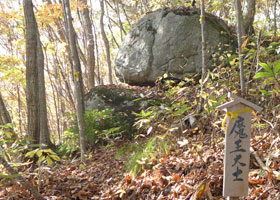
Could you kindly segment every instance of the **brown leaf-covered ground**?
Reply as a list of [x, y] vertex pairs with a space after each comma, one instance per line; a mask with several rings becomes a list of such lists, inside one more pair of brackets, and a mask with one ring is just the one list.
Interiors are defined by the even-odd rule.
[[[153, 161], [153, 166], [149, 169], [145, 169], [142, 174], [134, 178], [124, 172], [124, 161], [115, 159], [116, 148], [99, 150], [93, 153], [91, 158], [88, 158], [82, 166], [80, 161], [64, 162], [51, 168], [41, 168], [40, 177], [30, 169], [23, 172], [23, 175], [29, 179], [30, 183], [39, 189], [41, 194], [47, 199], [150, 199], [206, 199], [211, 196], [215, 199], [223, 199], [222, 195], [223, 177], [223, 146], [222, 141], [217, 142], [215, 146], [210, 142], [210, 135], [204, 135], [202, 136], [195, 136], [187, 138], [188, 142], [178, 144], [173, 147], [168, 155], [164, 156]], [[252, 155], [251, 160], [251, 169], [255, 169], [250, 174], [250, 184], [249, 196], [242, 199], [280, 199], [280, 182], [273, 172], [266, 172], [261, 175], [257, 170], [261, 169]], [[9, 181], [2, 184], [0, 195], [1, 199], [32, 199], [30, 193], [21, 185], [15, 181]], [[174, 136], [174, 142], [186, 139], [186, 135], [178, 134]], [[273, 169], [279, 171], [279, 164], [275, 158]], [[267, 147], [270, 145], [264, 141]]]
[[[55, 200], [58, 199], [123, 199], [136, 200], [141, 199], [145, 200], [168, 199], [225, 199], [222, 197], [223, 179], [223, 171], [224, 131], [221, 127], [221, 123], [224, 113], [220, 112], [220, 117], [213, 115], [211, 119], [207, 118], [203, 118], [198, 119], [197, 126], [192, 128], [184, 127], [183, 131], [176, 131], [169, 134], [169, 138], [170, 150], [169, 154], [158, 157], [152, 160], [150, 164], [144, 168], [141, 174], [135, 178], [125, 172], [125, 160], [118, 160], [114, 157], [120, 147], [138, 141], [148, 140], [148, 138], [120, 142], [111, 148], [101, 147], [91, 153], [83, 164], [80, 160], [64, 161], [51, 167], [29, 168], [21, 172], [29, 181], [33, 186], [37, 188], [45, 199]], [[279, 122], [280, 116], [279, 108], [271, 112], [267, 106], [263, 112], [258, 114], [258, 118], [253, 119], [252, 139], [251, 144], [254, 151], [251, 155], [250, 162], [249, 187], [249, 196], [240, 198], [249, 200], [280, 199], [280, 161]], [[0, 199], [32, 199], [31, 194], [19, 183], [15, 179], [1, 180], [0, 193]], [[157, 92], [149, 89], [138, 91], [146, 95]], [[186, 90], [181, 89], [175, 96], [178, 100]], [[277, 105], [279, 100], [276, 96], [272, 104]], [[271, 99], [267, 99], [266, 105], [270, 105]], [[172, 121], [172, 118], [165, 117], [167, 121]], [[262, 124], [262, 127], [256, 126], [256, 124]], [[190, 96], [189, 99], [194, 98]]]

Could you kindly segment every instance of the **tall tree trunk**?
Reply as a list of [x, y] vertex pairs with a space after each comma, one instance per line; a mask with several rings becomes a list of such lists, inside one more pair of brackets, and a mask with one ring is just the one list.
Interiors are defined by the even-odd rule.
[[[241, 0], [234, 0], [234, 6], [236, 14], [236, 17], [238, 17], [239, 24], [240, 28], [239, 26], [241, 36], [241, 40], [243, 44], [244, 38], [243, 40], [242, 36], [245, 36], [244, 22], [243, 17], [242, 9]], [[237, 28], [238, 30], [238, 27]]]
[[256, 10], [256, 0], [245, 0], [244, 13], [244, 30], [245, 34], [250, 35], [254, 32], [253, 24]]
[[[82, 11], [83, 25], [86, 35], [86, 39], [87, 45], [86, 49], [87, 59], [87, 66], [89, 77], [89, 89], [94, 87], [95, 85], [95, 61], [94, 44], [94, 40], [92, 27], [92, 23], [90, 19], [89, 11], [88, 7], [85, 7]], [[86, 5], [87, 5], [87, 0], [78, 0], [81, 1]]]
[[12, 122], [8, 110], [7, 110], [2, 97], [1, 92], [0, 93], [0, 125], [4, 125]]
[[278, 0], [275, 0], [274, 5], [274, 38], [276, 41], [277, 31], [277, 12], [276, 11]]
[[269, 1], [271, 0], [267, 0], [265, 1], [266, 3], [265, 7], [266, 7], [264, 10], [266, 17], [266, 21], [268, 21], [268, 28], [271, 27], [272, 27], [272, 23], [270, 9]]
[[110, 47], [108, 39], [105, 32], [103, 19], [104, 17], [104, 0], [100, 0], [101, 13], [100, 16], [100, 25], [102, 38], [105, 46], [106, 56], [106, 58], [108, 66], [108, 75], [109, 83], [112, 84], [113, 84], [112, 71], [111, 61], [110, 54]]
[[202, 53], [202, 70], [200, 90], [200, 96], [197, 108], [197, 113], [200, 113], [202, 109], [203, 101], [202, 95], [204, 88], [204, 81], [206, 77], [206, 72], [207, 68], [206, 63], [206, 33], [205, 16], [205, 4], [204, 0], [202, 0], [201, 3], [201, 14], [200, 18], [201, 28], [201, 35], [202, 41], [201, 39]]
[[113, 40], [117, 46], [118, 50], [120, 47], [120, 46], [117, 41], [115, 37], [112, 29], [111, 20], [109, 20], [108, 28], [109, 28], [111, 35], [113, 39]]
[[[23, 0], [24, 11], [26, 27], [26, 81], [29, 85], [27, 84], [27, 90], [29, 90], [27, 97], [27, 102], [28, 107], [31, 108], [28, 117], [28, 135], [31, 135], [35, 142], [48, 147], [54, 147], [50, 140], [50, 137], [48, 125], [47, 111], [46, 98], [45, 88], [44, 67], [44, 56], [38, 28], [35, 16], [33, 11], [33, 7], [32, 0]], [[28, 86], [30, 86], [31, 90], [28, 89]], [[36, 98], [37, 102], [33, 102]], [[30, 71], [34, 69], [34, 72]], [[38, 108], [34, 108], [35, 105]], [[35, 97], [33, 100], [32, 97]], [[28, 105], [30, 103], [32, 105]], [[29, 81], [27, 80], [32, 79]]]
[[39, 91], [38, 89], [39, 95], [39, 108], [40, 130], [40, 143], [41, 145], [45, 145], [48, 147], [53, 147], [53, 145], [50, 140], [50, 136], [48, 124], [47, 110], [46, 97], [45, 86], [44, 67], [44, 56], [40, 39], [38, 28], [37, 29], [37, 59], [38, 75], [38, 79]]
[[58, 110], [59, 105], [60, 99], [58, 92], [57, 85], [55, 81], [57, 79], [59, 79], [59, 74], [57, 70], [57, 67], [54, 67], [55, 73], [54, 71], [54, 75], [53, 75], [55, 80], [53, 80], [51, 76], [51, 72], [49, 68], [48, 53], [47, 55], [46, 49], [45, 47], [44, 52], [46, 60], [46, 68], [49, 80], [52, 88], [53, 98], [54, 105], [55, 109], [56, 119], [56, 128], [58, 136], [58, 141], [59, 145], [61, 141], [60, 122], [60, 114]]
[[130, 27], [131, 25], [130, 18], [128, 16], [125, 8], [124, 7], [124, 3], [123, 5], [122, 1], [120, 1], [121, 6], [127, 21]]
[[201, 39], [202, 49], [202, 79], [203, 81], [206, 75], [207, 66], [206, 65], [206, 33], [205, 16], [205, 7], [204, 0], [202, 0], [201, 3], [201, 19], [200, 17], [201, 23], [200, 21], [201, 25], [201, 35], [202, 41]]
[[[123, 40], [123, 33], [126, 34], [126, 31], [124, 29], [123, 24], [121, 20], [120, 12], [119, 3], [121, 1], [118, 0], [116, 2], [115, 0], [116, 9], [116, 13], [118, 17], [120, 31], [121, 39], [122, 42]], [[108, 11], [107, 12], [108, 14]]]
[[69, 0], [63, 0], [63, 10], [67, 33], [70, 50], [71, 58], [71, 60], [73, 64], [74, 86], [75, 86], [76, 106], [78, 123], [80, 138], [80, 143], [81, 157], [82, 161], [84, 158], [84, 154], [86, 149], [85, 140], [85, 124], [83, 119], [83, 115], [85, 110], [84, 100], [82, 75], [80, 62], [79, 60], [78, 53], [76, 45], [76, 37], [74, 28], [72, 23], [72, 19]]
[[239, 61], [240, 69], [240, 82], [241, 92], [244, 96], [245, 90], [245, 82], [244, 71], [243, 64], [242, 49], [241, 47], [243, 42], [242, 37], [243, 36], [242, 31], [242, 27], [243, 23], [242, 22], [242, 18], [241, 5], [240, 0], [235, 0], [235, 8], [236, 12], [237, 26], [238, 44]]
[[23, 135], [22, 128], [22, 116], [21, 101], [21, 97], [19, 83], [17, 86], [17, 95], [18, 107], [18, 111], [19, 127], [19, 132], [21, 136]]
[[[98, 85], [101, 85], [101, 80], [100, 71], [100, 67], [99, 52], [97, 43], [95, 43], [95, 48], [97, 57], [96, 58], [97, 75], [97, 79]], [[96, 29], [94, 25], [94, 36], [96, 42], [97, 40], [97, 38]]]
[[59, 68], [60, 73], [62, 77], [62, 79], [65, 85], [67, 91], [66, 93], [68, 96], [68, 101], [71, 106], [71, 107], [73, 110], [74, 112], [75, 108], [75, 105], [72, 94], [73, 94], [72, 90], [70, 86], [70, 84], [67, 77], [66, 78], [66, 74], [64, 74], [63, 70], [60, 64], [58, 63], [57, 67]]
[[[12, 121], [9, 113], [6, 107], [2, 97], [1, 92], [0, 93], [0, 125], [4, 125], [12, 123]], [[8, 128], [3, 128], [4, 131], [12, 135], [9, 136], [12, 136], [14, 140], [15, 138], [16, 140], [17, 136], [15, 132], [12, 127], [6, 127]], [[0, 126], [0, 130], [2, 129]]]
[[[69, 88], [67, 80], [66, 80], [61, 68], [62, 67], [55, 67], [56, 78], [55, 79], [58, 90], [57, 93], [58, 101], [60, 102], [59, 115], [61, 123], [61, 132], [64, 132], [66, 129], [67, 125], [66, 121], [65, 116], [66, 107], [65, 102], [67, 102], [67, 98], [68, 97], [64, 96], [63, 89], [63, 83], [65, 83], [65, 85], [66, 89], [70, 92], [64, 92], [67, 93], [69, 98], [71, 99], [69, 104], [71, 105], [71, 108], [74, 112], [75, 108], [75, 107], [71, 93], [71, 89], [70, 91]], [[57, 57], [53, 56], [56, 66], [60, 66], [59, 62], [57, 61]]]
[[39, 144], [40, 140], [39, 112], [39, 105], [38, 82], [38, 78], [37, 55], [37, 31], [36, 20], [33, 11], [33, 7], [32, 0], [23, 0], [23, 4], [25, 20], [26, 28], [26, 86], [26, 91], [27, 113], [27, 134], [29, 138], [33, 139], [33, 143]]

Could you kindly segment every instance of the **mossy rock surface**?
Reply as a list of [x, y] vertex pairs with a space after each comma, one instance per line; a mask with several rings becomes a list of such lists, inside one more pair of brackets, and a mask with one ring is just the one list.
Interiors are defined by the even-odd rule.
[[127, 89], [115, 87], [110, 87], [101, 86], [93, 88], [85, 97], [85, 100], [86, 110], [91, 110], [95, 109], [102, 110], [106, 108], [110, 108], [115, 110], [117, 112], [124, 112], [128, 114], [129, 114], [133, 111], [135, 112], [139, 110], [140, 104], [140, 102], [134, 100], [139, 98], [136, 91], [133, 89]]
[[120, 88], [112, 88], [98, 87], [91, 90], [86, 97], [86, 101], [90, 100], [91, 99], [96, 96], [97, 96], [102, 99], [105, 103], [116, 105], [122, 104], [124, 102], [128, 101], [132, 101], [136, 98], [132, 95], [133, 91], [131, 90], [127, 90]]
[[85, 99], [85, 104], [86, 110], [92, 110], [96, 109], [100, 111], [107, 109], [113, 110], [115, 113], [122, 112], [124, 117], [125, 121], [129, 122], [130, 126], [130, 130], [132, 131], [136, 116], [134, 113], [139, 113], [143, 110], [147, 109], [149, 106], [153, 106], [151, 102], [158, 101], [162, 100], [157, 98], [156, 88], [143, 87], [135, 86], [122, 86], [110, 85], [108, 86], [99, 86], [92, 89], [86, 94]]

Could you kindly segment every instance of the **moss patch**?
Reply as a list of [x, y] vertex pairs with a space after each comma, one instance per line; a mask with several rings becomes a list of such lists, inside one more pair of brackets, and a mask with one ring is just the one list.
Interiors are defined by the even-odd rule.
[[133, 90], [127, 90], [120, 88], [108, 88], [96, 87], [98, 88], [94, 88], [92, 92], [93, 92], [98, 95], [98, 96], [103, 98], [107, 103], [110, 103], [118, 105], [119, 104], [122, 102], [127, 101], [131, 101], [137, 97], [133, 97]]

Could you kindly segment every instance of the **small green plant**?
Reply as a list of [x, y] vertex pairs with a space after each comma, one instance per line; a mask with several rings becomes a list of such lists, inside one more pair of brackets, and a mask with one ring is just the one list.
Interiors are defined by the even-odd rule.
[[[122, 138], [124, 133], [131, 134], [132, 130], [129, 123], [126, 119], [125, 114], [120, 112], [115, 112], [111, 109], [105, 109], [101, 111], [94, 109], [95, 110], [86, 111], [84, 115], [84, 120], [86, 128], [85, 131], [85, 135], [90, 145], [94, 147], [97, 143], [106, 144], [112, 144], [116, 140]], [[79, 133], [78, 129], [77, 120], [72, 120], [72, 127], [67, 131], [70, 133], [74, 133], [76, 138], [78, 139], [78, 133]], [[131, 132], [125, 132], [129, 130]]]
[[127, 159], [126, 165], [126, 169], [130, 174], [133, 177], [137, 176], [141, 171], [151, 165], [153, 160], [162, 155], [167, 154], [169, 153], [169, 149], [168, 145], [166, 141], [166, 135], [162, 135], [164, 136], [157, 136], [153, 137], [145, 144], [137, 144], [135, 143], [131, 145], [123, 147], [117, 152], [116, 157], [117, 159], [121, 159], [125, 156], [127, 157], [128, 154], [130, 154]]
[[22, 155], [29, 151], [33, 148], [35, 147], [39, 147], [39, 145], [33, 144], [32, 145], [32, 141], [30, 138], [26, 138], [18, 137], [14, 131], [13, 133], [13, 128], [14, 128], [12, 124], [7, 124], [5, 125], [1, 125], [0, 128], [0, 155], [4, 158], [13, 166], [20, 166], [29, 165], [30, 163], [31, 162], [26, 162], [22, 157]]
[[187, 100], [182, 99], [182, 100], [175, 102], [172, 104], [171, 103], [170, 110], [170, 115], [172, 115], [179, 118], [180, 119], [181, 119], [185, 116], [186, 112], [192, 108], [189, 104], [189, 101]]
[[56, 152], [57, 152], [58, 155], [64, 158], [70, 158], [74, 156], [74, 153], [79, 151], [79, 135], [72, 132], [73, 131], [67, 130], [66, 130], [63, 135], [62, 142], [63, 140], [62, 144], [59, 145]]
[[141, 119], [146, 118], [152, 115], [153, 113], [153, 111], [147, 111], [141, 110], [141, 112], [140, 113], [136, 113], [134, 114], [138, 117], [135, 119]]
[[205, 106], [205, 111], [206, 113], [210, 113], [216, 110], [216, 107], [220, 105], [224, 100], [227, 96], [227, 94], [225, 94], [221, 96], [218, 98], [217, 96], [217, 99], [213, 93], [209, 98], [205, 98], [206, 101], [207, 99]]
[[37, 163], [38, 164], [43, 163], [47, 163], [47, 165], [51, 165], [55, 162], [53, 161], [60, 161], [60, 157], [53, 151], [50, 149], [45, 149], [37, 148], [37, 149], [30, 151], [25, 154], [25, 157], [28, 157], [34, 159], [36, 157], [38, 158]]
[[[151, 122], [154, 117], [154, 115], [157, 113], [152, 111], [154, 110], [141, 110], [141, 112], [139, 113], [134, 113], [135, 116], [136, 114], [136, 123], [135, 121], [134, 126], [138, 128], [139, 129], [145, 129], [143, 130], [147, 129], [147, 128]], [[150, 109], [153, 107], [148, 108]]]
[[262, 63], [258, 64], [265, 70], [265, 72], [261, 72], [255, 73], [257, 74], [253, 77], [256, 79], [261, 78], [270, 78], [270, 80], [273, 80], [278, 81], [280, 66], [280, 61], [277, 61], [273, 63], [271, 64], [272, 63], [265, 64], [267, 63]]
[[128, 157], [135, 153], [136, 152], [142, 151], [143, 149], [143, 144], [140, 144], [137, 142], [127, 145], [125, 145], [119, 149], [118, 150], [115, 156], [116, 159], [120, 160], [124, 158], [124, 157]]
[[273, 94], [275, 91], [276, 93], [280, 92], [279, 88], [280, 80], [279, 82], [280, 76], [280, 61], [274, 61], [276, 62], [265, 64], [267, 63], [260, 63], [260, 65], [264, 71], [265, 72], [257, 72], [255, 76], [254, 75], [254, 79], [258, 79], [262, 78], [266, 80], [264, 80], [265, 85], [271, 85], [271, 84], [275, 86], [273, 90], [272, 91], [268, 91], [263, 89], [260, 90], [264, 95], [269, 94]]
[[0, 126], [0, 146], [4, 145], [6, 149], [12, 145], [18, 138], [18, 137], [14, 131], [14, 129], [13, 131], [14, 125], [11, 123], [7, 123], [9, 124], [1, 125]]

